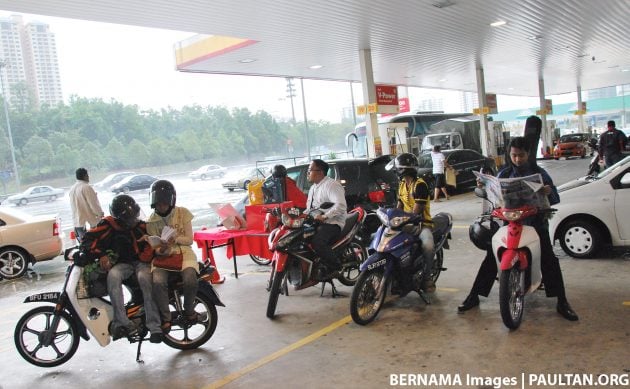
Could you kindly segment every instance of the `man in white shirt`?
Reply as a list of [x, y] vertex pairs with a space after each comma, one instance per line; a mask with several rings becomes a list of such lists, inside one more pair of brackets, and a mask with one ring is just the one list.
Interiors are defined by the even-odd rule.
[[439, 145], [435, 145], [431, 153], [431, 156], [433, 164], [433, 174], [435, 178], [434, 193], [434, 202], [439, 202], [440, 191], [442, 191], [446, 199], [449, 200], [449, 196], [446, 189], [446, 183], [445, 168], [451, 168], [449, 164], [447, 163], [444, 155], [441, 151], [441, 147]]
[[78, 168], [75, 173], [77, 181], [71, 188], [69, 192], [69, 196], [73, 219], [75, 233], [77, 241], [80, 243], [86, 231], [86, 222], [91, 228], [96, 227], [99, 221], [103, 218], [104, 214], [99, 202], [95, 191], [89, 184], [89, 176], [86, 168]]
[[311, 243], [316, 253], [320, 256], [322, 263], [327, 268], [320, 272], [320, 279], [329, 277], [342, 268], [338, 258], [335, 257], [331, 246], [340, 233], [345, 223], [347, 207], [344, 188], [339, 182], [327, 176], [329, 165], [321, 159], [315, 159], [310, 163], [308, 171], [308, 180], [312, 185], [309, 190], [306, 213], [313, 209], [318, 209], [323, 203], [328, 202], [333, 203], [332, 207], [324, 210], [323, 214], [314, 216], [320, 223], [317, 228], [316, 234], [311, 238]]

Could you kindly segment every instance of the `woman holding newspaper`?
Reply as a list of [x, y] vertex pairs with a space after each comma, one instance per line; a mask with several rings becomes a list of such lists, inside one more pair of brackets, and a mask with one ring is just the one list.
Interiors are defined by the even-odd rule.
[[[572, 321], [577, 321], [578, 317], [569, 304], [566, 297], [563, 279], [558, 259], [553, 252], [553, 247], [549, 235], [547, 219], [539, 214], [532, 219], [528, 224], [535, 228], [539, 236], [541, 244], [541, 269], [547, 297], [557, 297], [557, 312], [566, 319]], [[542, 194], [546, 195], [550, 205], [559, 204], [560, 198], [551, 178], [547, 172], [529, 160], [530, 145], [525, 137], [514, 137], [510, 143], [509, 152], [511, 163], [497, 174], [497, 178], [507, 178], [524, 177], [539, 173], [542, 177], [543, 186], [540, 190]], [[491, 289], [497, 274], [496, 262], [490, 249], [479, 270], [470, 293], [457, 310], [461, 313], [479, 305], [479, 295], [487, 297]]]
[[[171, 327], [171, 318], [167, 285], [169, 276], [174, 271], [181, 272], [184, 292], [184, 309], [187, 321], [194, 322], [205, 320], [194, 309], [195, 297], [197, 293], [197, 273], [199, 269], [196, 256], [192, 249], [193, 237], [192, 221], [193, 215], [188, 209], [176, 206], [176, 192], [172, 183], [166, 180], [158, 180], [152, 184], [150, 192], [150, 204], [154, 211], [146, 221], [149, 242], [154, 248], [156, 252], [152, 270], [154, 286], [153, 291], [162, 321], [162, 329], [165, 334], [169, 332]], [[162, 259], [168, 258], [179, 258], [179, 264], [167, 266]]]

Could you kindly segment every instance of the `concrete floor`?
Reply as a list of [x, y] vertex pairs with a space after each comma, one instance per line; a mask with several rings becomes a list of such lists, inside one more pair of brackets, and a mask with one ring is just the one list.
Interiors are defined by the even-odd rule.
[[[256, 265], [247, 257], [238, 257], [239, 279], [234, 279], [232, 262], [218, 255], [219, 272], [227, 277], [226, 282], [216, 287], [227, 306], [219, 309], [219, 324], [214, 336], [201, 349], [184, 352], [161, 345], [143, 345], [144, 364], [135, 363], [135, 346], [120, 340], [103, 349], [94, 341], [82, 341], [74, 358], [64, 365], [49, 369], [35, 367], [22, 360], [13, 347], [13, 328], [20, 315], [35, 304], [19, 304], [27, 294], [57, 289], [63, 273], [58, 265], [54, 271], [40, 271], [40, 278], [0, 284], [0, 302], [6, 307], [0, 315], [0, 361], [0, 388], [185, 388], [266, 388], [289, 387], [318, 388], [380, 388], [390, 386], [391, 374], [414, 374], [409, 379], [441, 380], [411, 386], [422, 387], [517, 388], [542, 386], [530, 381], [530, 373], [536, 378], [558, 379], [558, 374], [585, 374], [609, 383], [598, 387], [613, 387], [608, 380], [616, 374], [627, 378], [630, 373], [630, 290], [628, 284], [629, 261], [622, 252], [610, 252], [602, 259], [578, 260], [567, 257], [556, 244], [556, 252], [560, 257], [569, 300], [580, 317], [579, 322], [568, 322], [555, 312], [555, 299], [547, 299], [541, 291], [527, 297], [523, 323], [517, 331], [510, 331], [502, 324], [498, 304], [498, 284], [480, 307], [460, 315], [456, 308], [466, 296], [484, 254], [468, 242], [468, 224], [480, 209], [479, 201], [470, 193], [456, 196], [450, 201], [432, 205], [432, 212], [447, 211], [456, 216], [451, 247], [445, 254], [446, 272], [442, 273], [431, 305], [425, 305], [415, 293], [389, 300], [375, 321], [367, 326], [354, 325], [349, 315], [349, 297], [331, 298], [328, 289], [325, 297], [319, 297], [319, 288], [311, 288], [280, 297], [275, 321], [266, 318], [268, 268]], [[339, 290], [349, 296], [352, 289], [340, 285]], [[590, 387], [583, 385], [565, 385], [569, 387]]]

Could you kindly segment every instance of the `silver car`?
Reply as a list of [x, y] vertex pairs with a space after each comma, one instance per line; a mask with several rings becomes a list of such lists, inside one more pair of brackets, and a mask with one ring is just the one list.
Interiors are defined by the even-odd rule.
[[50, 186], [34, 186], [30, 187], [23, 192], [9, 196], [6, 200], [9, 204], [10, 203], [17, 205], [25, 205], [30, 202], [43, 201], [52, 201], [64, 196], [64, 189], [58, 188], [54, 188]]
[[218, 165], [205, 165], [187, 175], [194, 181], [198, 179], [200, 180], [204, 180], [207, 178], [221, 178], [226, 174], [227, 170], [226, 168]]

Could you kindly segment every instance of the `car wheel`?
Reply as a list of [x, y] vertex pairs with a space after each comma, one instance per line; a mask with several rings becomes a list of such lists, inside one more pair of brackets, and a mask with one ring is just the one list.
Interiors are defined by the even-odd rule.
[[223, 178], [225, 175], [225, 173], [220, 173], [219, 176], [219, 178]]
[[28, 204], [28, 200], [25, 198], [24, 198], [20, 200], [18, 204], [19, 205], [24, 205]]
[[49, 201], [53, 201], [57, 199], [57, 196], [56, 195], [52, 195], [49, 197]]
[[128, 194], [130, 192], [130, 188], [128, 187], [123, 187], [122, 192], [126, 194]]
[[569, 255], [576, 258], [592, 258], [598, 251], [602, 244], [602, 235], [599, 229], [593, 224], [587, 221], [575, 220], [567, 223], [562, 227], [559, 237], [562, 249]]
[[248, 186], [250, 182], [249, 180], [246, 180], [243, 185], [243, 189], [246, 190], [248, 189]]
[[7, 279], [13, 279], [21, 277], [26, 271], [29, 263], [28, 256], [22, 249], [6, 247], [0, 250], [0, 276], [1, 276]]
[[202, 174], [200, 178], [201, 180], [205, 180], [206, 179], [206, 175], [204, 174]]
[[228, 191], [233, 192], [234, 190], [234, 188], [228, 188]]

